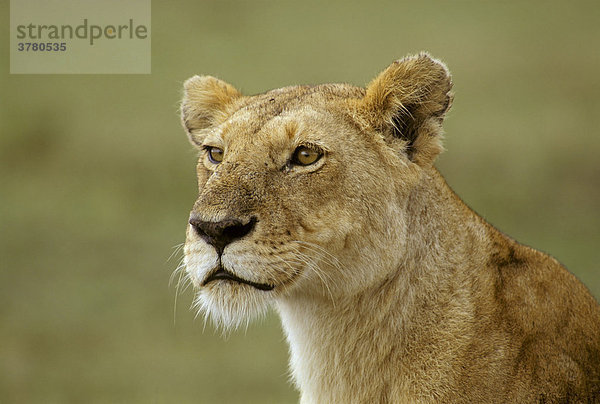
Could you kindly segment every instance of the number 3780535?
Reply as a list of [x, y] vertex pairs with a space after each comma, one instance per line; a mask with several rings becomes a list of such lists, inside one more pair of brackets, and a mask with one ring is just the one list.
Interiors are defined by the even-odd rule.
[[56, 42], [36, 43], [38, 42], [19, 42], [17, 46], [18, 51], [26, 51], [24, 52], [32, 51], [36, 52], [38, 51], [63, 52], [67, 50], [66, 43], [64, 42], [60, 43]]

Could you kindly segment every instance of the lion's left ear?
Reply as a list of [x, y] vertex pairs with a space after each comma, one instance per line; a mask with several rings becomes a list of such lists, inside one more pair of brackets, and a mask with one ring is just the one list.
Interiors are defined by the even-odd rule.
[[181, 106], [181, 117], [182, 123], [192, 143], [196, 143], [194, 137], [194, 132], [212, 127], [224, 121], [229, 115], [229, 110], [234, 101], [242, 97], [241, 93], [228, 83], [211, 76], [194, 76], [184, 82], [184, 94]]
[[452, 102], [453, 96], [450, 92], [452, 85], [451, 77], [448, 70], [444, 64], [424, 53], [414, 56], [410, 56], [395, 62], [385, 70], [367, 86], [366, 94], [362, 102], [361, 108], [369, 124], [377, 130], [380, 130], [387, 139], [395, 144], [400, 143], [403, 150], [411, 160], [420, 165], [430, 165], [442, 150], [442, 121]]

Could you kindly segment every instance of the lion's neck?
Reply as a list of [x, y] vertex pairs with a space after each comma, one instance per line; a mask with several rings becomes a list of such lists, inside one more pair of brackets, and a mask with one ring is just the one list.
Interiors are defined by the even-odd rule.
[[[470, 256], [469, 249], [475, 248], [486, 228], [479, 219], [463, 205], [453, 194], [439, 174], [435, 172], [424, 180], [430, 182], [415, 193], [421, 200], [411, 200], [409, 206], [420, 206], [410, 213], [405, 258], [400, 268], [391, 269], [384, 281], [367, 288], [355, 295], [335, 300], [297, 296], [278, 302], [278, 308], [290, 347], [292, 373], [301, 392], [303, 403], [324, 402], [368, 402], [411, 401], [423, 391], [436, 387], [426, 384], [434, 374], [451, 373], [451, 360], [439, 361], [439, 357], [453, 358], [460, 346], [446, 346], [450, 335], [463, 334], [466, 341], [469, 336], [469, 318], [472, 312], [466, 277], [469, 270], [477, 265]], [[421, 367], [413, 368], [414, 363], [422, 365], [430, 361], [427, 371]], [[450, 203], [457, 205], [448, 209]]]
[[[355, 402], [389, 402], [385, 398], [386, 392], [372, 391], [373, 386], [384, 386], [387, 381], [395, 379], [390, 372], [396, 372], [395, 367], [385, 367], [385, 357], [401, 350], [405, 345], [402, 338], [405, 323], [403, 318], [390, 307], [385, 308], [387, 301], [396, 306], [392, 285], [386, 285], [377, 293], [363, 293], [361, 297], [339, 301], [333, 306], [330, 301], [298, 298], [280, 303], [278, 307], [282, 322], [290, 347], [290, 365], [294, 379], [302, 395], [302, 403], [314, 403], [329, 402], [334, 403]], [[371, 397], [381, 397], [381, 400], [372, 401]], [[392, 341], [392, 335], [398, 336]]]

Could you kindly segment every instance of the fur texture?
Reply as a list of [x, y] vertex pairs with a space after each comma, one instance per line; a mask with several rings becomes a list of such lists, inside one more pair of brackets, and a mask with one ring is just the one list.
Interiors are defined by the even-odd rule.
[[[196, 76], [186, 81], [181, 120], [190, 139], [201, 151], [197, 168], [199, 195], [191, 212], [193, 223], [210, 223], [213, 230], [221, 223], [255, 223], [250, 231], [225, 245], [220, 254], [197, 225], [188, 225], [185, 249], [185, 269], [197, 290], [198, 307], [219, 324], [233, 328], [274, 305], [280, 315], [290, 348], [290, 366], [303, 403], [343, 403], [432, 402], [459, 403], [600, 402], [600, 307], [585, 287], [553, 258], [509, 239], [470, 210], [449, 188], [432, 163], [441, 149], [442, 121], [452, 102], [450, 73], [443, 64], [424, 53], [394, 62], [364, 89], [342, 84], [286, 87], [248, 98], [217, 78]], [[303, 148], [318, 152], [321, 157], [309, 165], [298, 164], [293, 155]], [[270, 286], [264, 291], [244, 282], [214, 276], [221, 269], [244, 281]], [[210, 150], [222, 150], [222, 161], [213, 161]], [[223, 227], [222, 233], [235, 234], [241, 228]]]

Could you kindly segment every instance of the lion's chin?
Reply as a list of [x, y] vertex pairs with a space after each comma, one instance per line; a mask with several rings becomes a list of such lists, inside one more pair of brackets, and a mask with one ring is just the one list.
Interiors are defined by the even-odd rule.
[[247, 326], [250, 321], [265, 314], [273, 300], [271, 293], [269, 293], [247, 284], [224, 279], [219, 279], [211, 282], [197, 290], [197, 294], [194, 302], [194, 306], [198, 312], [204, 315], [205, 319], [210, 318], [213, 323], [219, 328], [226, 330], [238, 328], [241, 324]]

